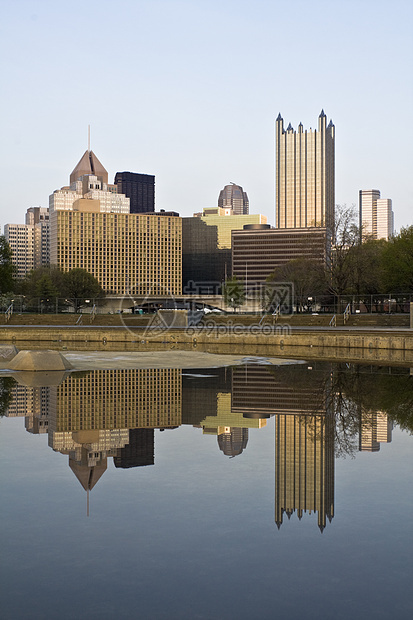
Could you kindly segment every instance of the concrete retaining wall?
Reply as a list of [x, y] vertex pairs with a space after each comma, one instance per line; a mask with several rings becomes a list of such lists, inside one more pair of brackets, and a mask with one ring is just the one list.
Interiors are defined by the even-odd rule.
[[298, 329], [266, 335], [258, 333], [233, 333], [222, 330], [182, 329], [146, 331], [140, 328], [80, 327], [10, 327], [0, 327], [0, 343], [12, 343], [21, 348], [20, 342], [32, 342], [32, 348], [82, 348], [111, 349], [146, 350], [168, 348], [196, 349], [218, 353], [228, 353], [248, 355], [285, 356], [302, 357], [306, 359], [323, 358], [354, 361], [361, 360], [392, 362], [413, 365], [413, 333], [408, 330], [372, 330], [332, 329], [302, 330]]

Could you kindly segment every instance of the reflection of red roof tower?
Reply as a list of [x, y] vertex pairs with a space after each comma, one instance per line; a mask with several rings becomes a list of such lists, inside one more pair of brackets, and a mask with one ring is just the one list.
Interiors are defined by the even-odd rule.
[[107, 469], [107, 458], [101, 459], [99, 463], [91, 467], [84, 463], [80, 463], [69, 457], [69, 466], [81, 484], [85, 491], [92, 490], [95, 485]]
[[102, 182], [106, 184], [108, 183], [108, 173], [96, 156], [92, 150], [86, 150], [78, 163], [75, 167], [70, 176], [70, 183], [74, 182], [81, 177], [85, 175], [94, 175], [102, 178]]
[[69, 466], [77, 478], [84, 489], [87, 493], [87, 516], [89, 516], [89, 492], [90, 492], [107, 469], [107, 457], [101, 457], [97, 463], [91, 466], [88, 463], [88, 450], [84, 447], [81, 448], [81, 460], [77, 461], [69, 455]]

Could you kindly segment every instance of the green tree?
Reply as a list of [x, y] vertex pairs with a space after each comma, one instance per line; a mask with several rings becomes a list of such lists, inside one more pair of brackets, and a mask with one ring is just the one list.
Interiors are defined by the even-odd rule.
[[309, 306], [309, 297], [313, 297], [325, 293], [327, 286], [325, 269], [323, 264], [319, 261], [300, 258], [290, 261], [276, 269], [268, 279], [268, 282], [292, 282], [294, 286], [294, 303], [298, 312], [306, 310]]
[[231, 307], [235, 310], [241, 306], [242, 306], [245, 300], [245, 287], [242, 281], [238, 280], [236, 276], [233, 276], [225, 281], [223, 288], [223, 294], [224, 300], [226, 305]]
[[64, 273], [58, 268], [54, 266], [44, 266], [31, 271], [19, 285], [19, 292], [26, 297], [26, 302], [30, 305], [37, 307], [38, 300], [50, 308], [54, 308], [55, 298], [64, 296]]
[[8, 293], [13, 292], [14, 288], [14, 284], [13, 276], [15, 272], [15, 268], [12, 262], [12, 251], [4, 236], [0, 236], [0, 294]]
[[383, 292], [383, 266], [382, 255], [387, 243], [385, 240], [374, 240], [368, 239], [361, 244], [354, 245], [348, 252], [348, 263], [351, 267], [351, 274], [348, 283], [348, 292], [356, 294], [360, 296], [364, 294], [372, 295]]
[[64, 295], [68, 300], [73, 307], [77, 313], [81, 307], [87, 305], [87, 300], [104, 297], [104, 292], [97, 279], [84, 269], [77, 268], [64, 273], [63, 286]]
[[348, 251], [361, 244], [361, 232], [357, 224], [356, 210], [355, 205], [348, 207], [345, 205], [336, 205], [335, 214], [335, 224], [332, 241], [333, 245], [332, 251], [331, 262], [328, 269], [331, 293], [338, 296], [347, 292], [351, 282], [354, 267]]
[[383, 283], [386, 292], [397, 293], [409, 293], [413, 292], [413, 226], [409, 226], [401, 229], [400, 233], [389, 240], [384, 249], [382, 255]]

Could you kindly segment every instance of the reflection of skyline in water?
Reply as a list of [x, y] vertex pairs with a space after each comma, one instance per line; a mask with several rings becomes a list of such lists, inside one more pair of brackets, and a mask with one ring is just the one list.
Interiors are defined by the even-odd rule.
[[300, 520], [304, 513], [317, 513], [321, 532], [334, 515], [334, 474], [335, 452], [340, 439], [337, 429], [337, 412], [345, 408], [351, 422], [352, 437], [358, 438], [358, 450], [373, 452], [379, 450], [381, 442], [390, 442], [392, 424], [384, 411], [371, 411], [366, 405], [341, 394], [333, 365], [325, 364], [318, 369], [294, 366], [273, 367], [254, 365], [212, 369], [213, 376], [183, 373], [178, 369], [100, 370], [70, 375], [58, 386], [32, 387], [15, 384], [11, 391], [12, 398], [7, 411], [8, 417], [25, 416], [25, 429], [34, 434], [48, 433], [48, 443], [52, 449], [68, 456], [69, 466], [85, 490], [90, 491], [106, 471], [108, 458], [112, 457], [116, 468], [129, 468], [155, 465], [155, 429], [165, 430], [187, 425], [202, 429], [203, 434], [216, 436], [221, 455], [241, 458], [244, 451], [248, 449], [249, 429], [259, 429], [265, 426], [268, 418], [275, 416], [275, 521], [279, 529], [286, 514], [289, 519], [295, 511]]

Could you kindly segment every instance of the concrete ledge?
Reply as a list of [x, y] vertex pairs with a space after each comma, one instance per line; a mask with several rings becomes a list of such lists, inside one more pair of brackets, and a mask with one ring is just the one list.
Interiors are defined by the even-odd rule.
[[227, 330], [192, 329], [170, 329], [149, 331], [141, 328], [103, 327], [50, 327], [28, 326], [17, 327], [0, 327], [0, 342], [18, 343], [23, 341], [32, 343], [33, 348], [45, 348], [46, 342], [48, 348], [97, 349], [157, 350], [164, 348], [190, 349], [197, 348], [204, 351], [241, 354], [255, 354], [275, 356], [290, 356], [306, 358], [320, 357], [341, 360], [349, 360], [395, 362], [413, 365], [413, 330], [376, 328], [370, 330], [358, 328], [298, 328], [280, 330], [271, 334], [251, 333], [246, 330], [241, 333], [233, 333]]

